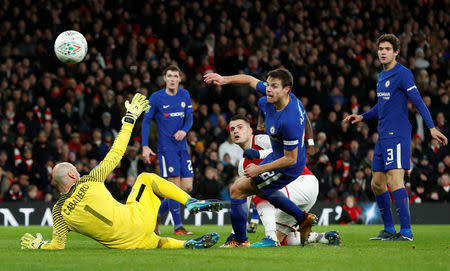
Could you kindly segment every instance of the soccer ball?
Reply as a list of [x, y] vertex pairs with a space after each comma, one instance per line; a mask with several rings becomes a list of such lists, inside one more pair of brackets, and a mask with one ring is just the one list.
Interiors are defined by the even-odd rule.
[[73, 64], [81, 62], [85, 57], [87, 53], [88, 47], [85, 37], [79, 32], [72, 30], [61, 32], [55, 41], [54, 46], [54, 50], [57, 57], [61, 62], [68, 64]]

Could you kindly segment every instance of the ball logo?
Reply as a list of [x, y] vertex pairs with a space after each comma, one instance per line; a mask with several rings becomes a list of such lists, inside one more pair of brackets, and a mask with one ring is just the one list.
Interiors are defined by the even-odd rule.
[[390, 82], [388, 79], [385, 83], [385, 87], [388, 88], [390, 84]]
[[174, 169], [171, 165], [168, 169], [168, 170], [171, 174], [174, 170]]
[[275, 128], [276, 127], [272, 126], [270, 128], [270, 133], [273, 134], [275, 133]]
[[185, 108], [186, 105], [185, 102], [181, 102], [181, 107], [184, 108]]

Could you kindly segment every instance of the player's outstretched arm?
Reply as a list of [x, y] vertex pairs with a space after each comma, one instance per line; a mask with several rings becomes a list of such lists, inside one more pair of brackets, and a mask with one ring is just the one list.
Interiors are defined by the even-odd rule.
[[63, 218], [61, 212], [61, 207], [65, 201], [61, 197], [53, 207], [52, 211], [53, 225], [53, 235], [51, 241], [45, 241], [40, 233], [36, 233], [36, 237], [28, 233], [24, 234], [21, 239], [21, 249], [64, 249], [67, 237], [68, 232], [70, 231], [67, 224]]
[[37, 233], [35, 237], [29, 233], [25, 233], [21, 238], [20, 242], [21, 244], [21, 248], [24, 249], [65, 249], [65, 244], [66, 236], [65, 234], [63, 239], [61, 239], [54, 233], [52, 241], [48, 242], [43, 240], [43, 237], [41, 233]]
[[431, 115], [422, 98], [417, 88], [414, 83], [413, 78], [411, 72], [406, 75], [406, 86], [413, 85], [409, 87], [405, 87], [406, 91], [408, 97], [417, 109], [424, 120], [427, 126], [430, 130], [432, 137], [436, 139], [439, 143], [443, 145], [447, 145], [448, 140], [439, 130], [435, 128]]
[[89, 175], [99, 182], [103, 182], [106, 178], [109, 173], [116, 167], [122, 158], [126, 150], [135, 123], [141, 113], [149, 109], [148, 101], [145, 96], [139, 93], [136, 93], [133, 98], [131, 104], [126, 100], [125, 105], [127, 111], [126, 115], [122, 119], [122, 125], [121, 129], [110, 150], [104, 159], [99, 165], [99, 166], [92, 170]]
[[253, 88], [254, 89], [256, 89], [257, 84], [260, 80], [254, 77], [248, 75], [238, 74], [240, 75], [226, 76], [222, 76], [216, 73], [210, 73], [205, 75], [204, 76], [204, 82], [208, 83], [209, 84], [214, 84], [219, 85], [232, 84], [247, 85]]

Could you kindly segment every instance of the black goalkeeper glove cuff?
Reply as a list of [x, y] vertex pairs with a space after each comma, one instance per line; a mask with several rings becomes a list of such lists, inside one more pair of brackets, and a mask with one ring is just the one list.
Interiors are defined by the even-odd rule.
[[125, 116], [122, 119], [122, 124], [127, 123], [134, 125], [136, 121], [137, 117], [134, 114], [127, 112]]

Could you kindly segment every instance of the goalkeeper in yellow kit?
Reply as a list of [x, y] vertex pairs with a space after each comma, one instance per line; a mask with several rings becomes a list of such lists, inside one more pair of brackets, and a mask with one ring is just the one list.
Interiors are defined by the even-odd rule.
[[128, 249], [175, 248], [207, 248], [212, 246], [218, 241], [219, 237], [217, 233], [209, 233], [199, 238], [183, 241], [158, 236], [154, 232], [160, 201], [159, 197], [169, 198], [186, 205], [191, 214], [201, 211], [218, 211], [223, 207], [222, 203], [211, 201], [199, 201], [192, 198], [177, 186], [154, 174], [144, 173], [139, 175], [125, 204], [117, 202], [106, 188], [104, 182], [107, 176], [118, 164], [126, 149], [136, 120], [143, 111], [149, 109], [148, 101], [145, 96], [138, 93], [133, 98], [132, 102], [125, 102], [127, 112], [122, 121], [122, 127], [113, 145], [103, 161], [87, 175], [81, 177], [76, 168], [71, 163], [59, 163], [53, 169], [53, 178], [60, 193], [60, 198], [54, 206], [52, 212], [54, 232], [51, 242], [44, 241], [40, 232], [35, 237], [27, 232], [21, 239], [21, 248], [26, 249], [64, 249], [68, 231], [74, 231], [92, 238], [109, 248]]

